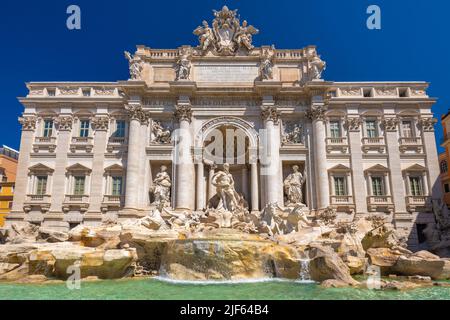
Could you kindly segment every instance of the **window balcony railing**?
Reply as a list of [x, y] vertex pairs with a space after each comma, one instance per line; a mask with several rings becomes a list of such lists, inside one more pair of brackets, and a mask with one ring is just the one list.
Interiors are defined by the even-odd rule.
[[363, 145], [374, 145], [378, 146], [380, 145], [384, 145], [384, 138], [382, 137], [364, 137], [362, 140]]
[[88, 203], [89, 201], [89, 196], [87, 195], [67, 195], [66, 194], [64, 203]]
[[119, 204], [123, 202], [124, 198], [122, 195], [105, 195], [103, 201], [105, 203], [112, 203]]
[[42, 144], [54, 144], [56, 141], [56, 137], [36, 137], [35, 139], [35, 143]]
[[406, 199], [407, 204], [418, 205], [424, 205], [431, 204], [431, 197], [427, 196], [407, 196]]
[[353, 204], [353, 197], [348, 195], [342, 196], [333, 195], [332, 197], [331, 195], [331, 201], [330, 201], [332, 205], [350, 204]]
[[386, 195], [384, 196], [369, 196], [368, 199], [368, 203], [371, 204], [379, 205], [392, 204], [392, 196], [388, 196]]
[[84, 144], [89, 143], [91, 142], [93, 138], [91, 137], [73, 137], [72, 139], [72, 143], [80, 144]]
[[326, 143], [327, 141], [327, 145], [347, 145], [347, 138], [345, 137], [329, 137], [331, 138], [327, 138]]
[[110, 137], [109, 142], [109, 143], [114, 144], [124, 144], [125, 142], [125, 137]]
[[27, 196], [27, 201], [25, 202], [34, 203], [49, 203], [50, 201], [50, 195], [31, 194], [30, 194], [28, 195]]
[[415, 146], [422, 145], [422, 141], [420, 137], [407, 137], [405, 138], [400, 138], [399, 141], [400, 145], [411, 146]]

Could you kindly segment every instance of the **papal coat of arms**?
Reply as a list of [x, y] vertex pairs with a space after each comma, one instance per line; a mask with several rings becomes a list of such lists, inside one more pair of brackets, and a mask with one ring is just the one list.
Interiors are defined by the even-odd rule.
[[219, 55], [234, 55], [241, 48], [245, 48], [247, 51], [253, 49], [252, 40], [252, 36], [258, 33], [258, 30], [244, 20], [241, 25], [239, 18], [237, 16], [237, 10], [229, 10], [227, 6], [224, 6], [221, 11], [213, 10], [215, 18], [212, 23], [212, 29], [209, 25], [207, 21], [203, 21], [203, 25], [198, 27], [194, 30], [194, 34], [199, 37], [199, 48], [203, 54], [210, 50]]

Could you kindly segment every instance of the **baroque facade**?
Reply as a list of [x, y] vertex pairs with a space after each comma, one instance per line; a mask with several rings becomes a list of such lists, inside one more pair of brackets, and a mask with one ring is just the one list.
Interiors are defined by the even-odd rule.
[[166, 212], [202, 212], [220, 204], [227, 212], [238, 206], [245, 206], [254, 214], [271, 205], [286, 206], [302, 204], [309, 217], [325, 210], [334, 210], [338, 219], [349, 221], [356, 215], [381, 215], [391, 221], [408, 239], [411, 249], [420, 247], [422, 240], [420, 233], [427, 225], [434, 222], [433, 201], [439, 202], [442, 196], [434, 129], [435, 120], [430, 109], [436, 100], [427, 95], [428, 84], [424, 82], [334, 82], [321, 79], [326, 66], [313, 45], [300, 49], [277, 49], [273, 46], [253, 47], [252, 39], [259, 31], [245, 21], [239, 21], [236, 11], [225, 8], [215, 12], [212, 24], [205, 22], [193, 32], [200, 38], [198, 47], [183, 46], [176, 49], [154, 49], [139, 45], [135, 54], [125, 53], [130, 69], [130, 80], [107, 83], [90, 82], [28, 83], [29, 95], [19, 99], [23, 105], [21, 148], [13, 209], [7, 223], [23, 220], [65, 230], [80, 223], [95, 224], [111, 220], [143, 217], [154, 207], [167, 208]]

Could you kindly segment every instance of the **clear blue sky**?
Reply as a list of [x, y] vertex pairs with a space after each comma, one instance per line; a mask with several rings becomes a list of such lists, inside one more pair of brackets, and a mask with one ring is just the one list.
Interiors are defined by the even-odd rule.
[[[318, 1], [305, 0], [245, 1], [186, 0], [154, 1], [59, 0], [17, 1], [0, 1], [0, 105], [2, 109], [0, 127], [0, 143], [19, 149], [20, 129], [16, 119], [23, 110], [16, 97], [25, 95], [27, 91], [24, 83], [28, 81], [113, 81], [127, 79], [128, 66], [123, 54], [124, 50], [134, 51], [135, 45], [142, 44], [155, 48], [174, 48], [186, 44], [196, 45], [197, 39], [191, 32], [204, 19], [211, 21], [213, 9], [220, 9], [225, 3], [232, 9], [238, 8], [242, 19], [246, 19], [260, 30], [260, 34], [254, 37], [255, 46], [273, 44], [278, 48], [300, 48], [310, 44], [317, 45], [319, 52], [328, 65], [324, 79], [338, 81], [431, 81], [429, 94], [440, 99], [433, 109], [437, 118], [447, 111], [450, 105], [450, 92], [448, 88], [450, 68], [450, 44], [448, 35], [450, 30], [450, 2], [441, 0], [415, 1], [410, 0], [368, 1], [364, 0]], [[72, 4], [80, 5], [82, 13], [82, 31], [69, 31], [66, 27], [66, 8]], [[382, 12], [382, 30], [374, 31], [366, 29], [366, 8], [372, 4], [380, 5]], [[442, 130], [439, 124], [437, 128], [437, 140], [441, 140]]]

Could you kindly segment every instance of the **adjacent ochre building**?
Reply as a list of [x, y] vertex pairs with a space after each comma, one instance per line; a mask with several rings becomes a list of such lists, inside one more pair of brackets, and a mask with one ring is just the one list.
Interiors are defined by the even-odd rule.
[[214, 193], [211, 178], [216, 166], [222, 167], [219, 160], [206, 151], [212, 132], [223, 132], [223, 151], [242, 133], [244, 137], [242, 149], [231, 144], [233, 151], [222, 160], [230, 163], [236, 189], [246, 200], [251, 211], [259, 212], [270, 203], [286, 204], [282, 184], [295, 164], [307, 179], [303, 187], [303, 201], [312, 214], [330, 207], [338, 211], [338, 219], [349, 220], [356, 215], [380, 214], [388, 218], [408, 238], [411, 248], [417, 248], [424, 240], [421, 232], [429, 222], [433, 224], [432, 199], [441, 200], [442, 192], [434, 130], [435, 120], [431, 111], [435, 99], [428, 96], [426, 82], [338, 82], [321, 80], [325, 65], [313, 45], [300, 49], [277, 49], [272, 46], [253, 47], [252, 38], [259, 30], [237, 18], [236, 12], [224, 8], [216, 13], [212, 25], [205, 22], [193, 32], [199, 36], [199, 47], [184, 46], [174, 49], [154, 49], [139, 45], [134, 55], [126, 53], [130, 69], [130, 80], [114, 82], [28, 82], [29, 95], [19, 99], [23, 106], [21, 147], [13, 210], [7, 222], [24, 220], [56, 228], [69, 228], [79, 223], [96, 224], [109, 220], [138, 217], [148, 214], [154, 200], [149, 192], [161, 165], [165, 165], [171, 178], [170, 207], [176, 210], [204, 210]]
[[0, 149], [0, 227], [4, 225], [6, 215], [10, 212], [12, 205], [17, 166], [18, 155], [18, 151], [6, 146], [2, 146]]

